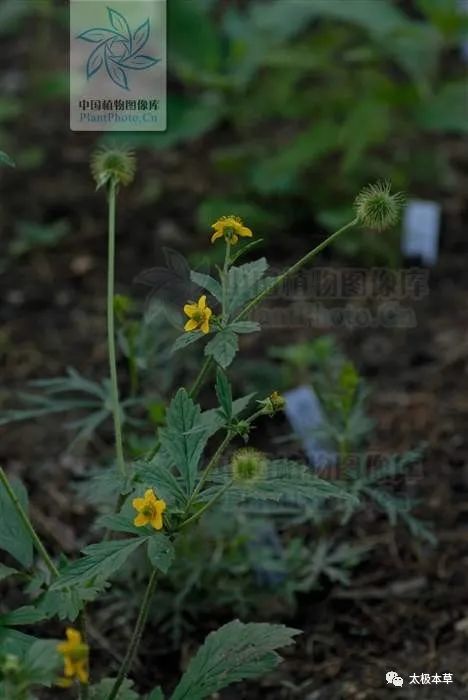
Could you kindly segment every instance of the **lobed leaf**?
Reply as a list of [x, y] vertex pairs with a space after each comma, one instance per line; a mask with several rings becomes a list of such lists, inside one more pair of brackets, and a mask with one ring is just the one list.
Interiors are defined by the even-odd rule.
[[255, 678], [275, 668], [282, 660], [275, 650], [293, 643], [293, 637], [301, 631], [281, 625], [262, 623], [245, 623], [235, 620], [208, 635], [204, 643], [190, 663], [186, 671], [171, 697], [171, 700], [201, 700], [233, 683], [249, 678]]

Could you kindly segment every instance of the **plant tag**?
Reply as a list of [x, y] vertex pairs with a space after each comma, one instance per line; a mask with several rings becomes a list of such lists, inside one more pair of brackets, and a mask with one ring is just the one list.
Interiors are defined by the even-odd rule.
[[415, 200], [410, 200], [405, 210], [403, 222], [403, 234], [401, 246], [403, 255], [409, 258], [419, 258], [423, 264], [430, 266], [434, 265], [437, 261], [439, 244], [439, 234], [441, 214], [441, 207], [439, 203], [433, 201]]
[[324, 422], [323, 415], [319, 400], [311, 387], [307, 386], [301, 386], [284, 394], [286, 401], [285, 412], [291, 426], [300, 439], [310, 464], [317, 469], [333, 465], [336, 461], [336, 453], [327, 446], [325, 439], [318, 435], [319, 430], [323, 428]]

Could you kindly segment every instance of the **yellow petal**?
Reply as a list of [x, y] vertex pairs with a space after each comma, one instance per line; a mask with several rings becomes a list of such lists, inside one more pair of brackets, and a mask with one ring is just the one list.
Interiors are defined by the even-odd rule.
[[57, 644], [56, 648], [59, 653], [61, 654], [65, 654], [69, 652], [70, 650], [70, 643], [68, 642], [62, 642], [58, 644]]
[[81, 633], [73, 628], [67, 628], [66, 631], [66, 635], [69, 642], [74, 645], [77, 645], [81, 644]]
[[145, 501], [146, 500], [151, 500], [153, 497], [154, 499], [154, 494], [153, 489], [147, 489], [144, 494]]
[[218, 229], [211, 237], [211, 243], [214, 243], [217, 239], [222, 237], [223, 235], [223, 231]]
[[249, 228], [245, 227], [241, 227], [238, 232], [239, 232], [239, 235], [243, 237], [252, 237], [253, 235], [252, 231]]
[[237, 244], [238, 240], [238, 236], [235, 234], [234, 233], [231, 237], [230, 241], [231, 245], [233, 245]]
[[184, 306], [184, 312], [187, 316], [191, 317], [192, 316], [196, 313], [198, 312], [198, 308], [197, 304], [194, 304], [190, 303], [185, 305]]
[[154, 516], [151, 521], [151, 524], [154, 529], [159, 530], [163, 528], [163, 520], [162, 513], [158, 512], [154, 515]]
[[198, 303], [198, 308], [203, 311], [206, 307], [206, 295], [203, 295], [199, 298]]
[[140, 510], [143, 508], [144, 508], [145, 503], [145, 499], [143, 498], [136, 498], [132, 500], [132, 505], [136, 510]]
[[89, 680], [89, 674], [86, 660], [82, 660], [76, 664], [76, 675], [79, 681], [83, 684], [87, 684]]
[[184, 326], [184, 330], [188, 332], [196, 330], [198, 327], [198, 322], [193, 319], [191, 319], [186, 322]]
[[162, 499], [161, 499], [157, 501], [157, 509], [162, 513], [166, 510], [167, 506], [166, 502]]
[[208, 306], [205, 310], [205, 315], [204, 313], [205, 319], [210, 319], [212, 315], [212, 311]]
[[137, 527], [141, 527], [145, 525], [149, 522], [148, 518], [144, 515], [140, 513], [135, 517], [134, 521], [134, 525]]
[[65, 677], [71, 678], [74, 677], [75, 673], [74, 665], [72, 661], [69, 657], [65, 657], [64, 662], [64, 673]]
[[200, 330], [205, 334], [209, 333], [209, 320], [207, 319], [206, 318], [200, 327]]

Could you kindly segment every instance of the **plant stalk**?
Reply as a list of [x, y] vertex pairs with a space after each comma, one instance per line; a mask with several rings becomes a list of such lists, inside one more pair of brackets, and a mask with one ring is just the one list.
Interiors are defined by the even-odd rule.
[[0, 466], [0, 481], [4, 487], [17, 512], [22, 522], [28, 531], [37, 550], [43, 559], [52, 576], [57, 579], [60, 574], [45, 548], [42, 542], [36, 532], [28, 516], [18, 498], [14, 492], [9, 482], [5, 471]]
[[150, 603], [155, 589], [157, 576], [157, 570], [153, 568], [142, 602], [132, 637], [130, 641], [128, 649], [112, 689], [107, 700], [114, 700], [117, 696], [118, 692], [132, 665], [139, 646], [148, 615]]
[[217, 492], [210, 501], [206, 503], [203, 507], [186, 520], [180, 524], [180, 529], [183, 528], [199, 519], [209, 508], [211, 508], [232, 485], [235, 481], [232, 479], [226, 483], [224, 487]]
[[108, 354], [111, 388], [112, 407], [117, 465], [120, 473], [124, 479], [127, 475], [127, 471], [124, 458], [118, 384], [116, 358], [115, 327], [114, 300], [115, 274], [115, 232], [116, 210], [116, 192], [117, 186], [115, 182], [111, 181], [109, 186], [108, 199], [108, 267], [107, 290], [107, 334]]

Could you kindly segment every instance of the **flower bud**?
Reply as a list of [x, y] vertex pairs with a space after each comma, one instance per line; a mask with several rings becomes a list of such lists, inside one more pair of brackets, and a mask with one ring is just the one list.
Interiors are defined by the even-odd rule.
[[123, 148], [103, 148], [98, 150], [92, 155], [90, 163], [91, 171], [97, 185], [97, 189], [108, 184], [121, 185], [125, 186], [131, 183], [134, 178], [136, 170], [136, 160], [133, 151]]
[[262, 407], [262, 411], [264, 414], [272, 416], [276, 413], [284, 409], [286, 402], [283, 396], [276, 391], [273, 391], [267, 398], [263, 400], [258, 402]]
[[398, 222], [404, 202], [404, 195], [401, 193], [391, 194], [391, 183], [387, 182], [380, 182], [366, 187], [359, 193], [355, 201], [355, 209], [359, 222], [367, 227], [381, 231], [394, 226]]
[[259, 451], [252, 448], [246, 447], [238, 450], [233, 456], [231, 461], [231, 465], [234, 479], [239, 482], [247, 483], [252, 483], [261, 479], [265, 472], [267, 464], [267, 460], [264, 454]]

